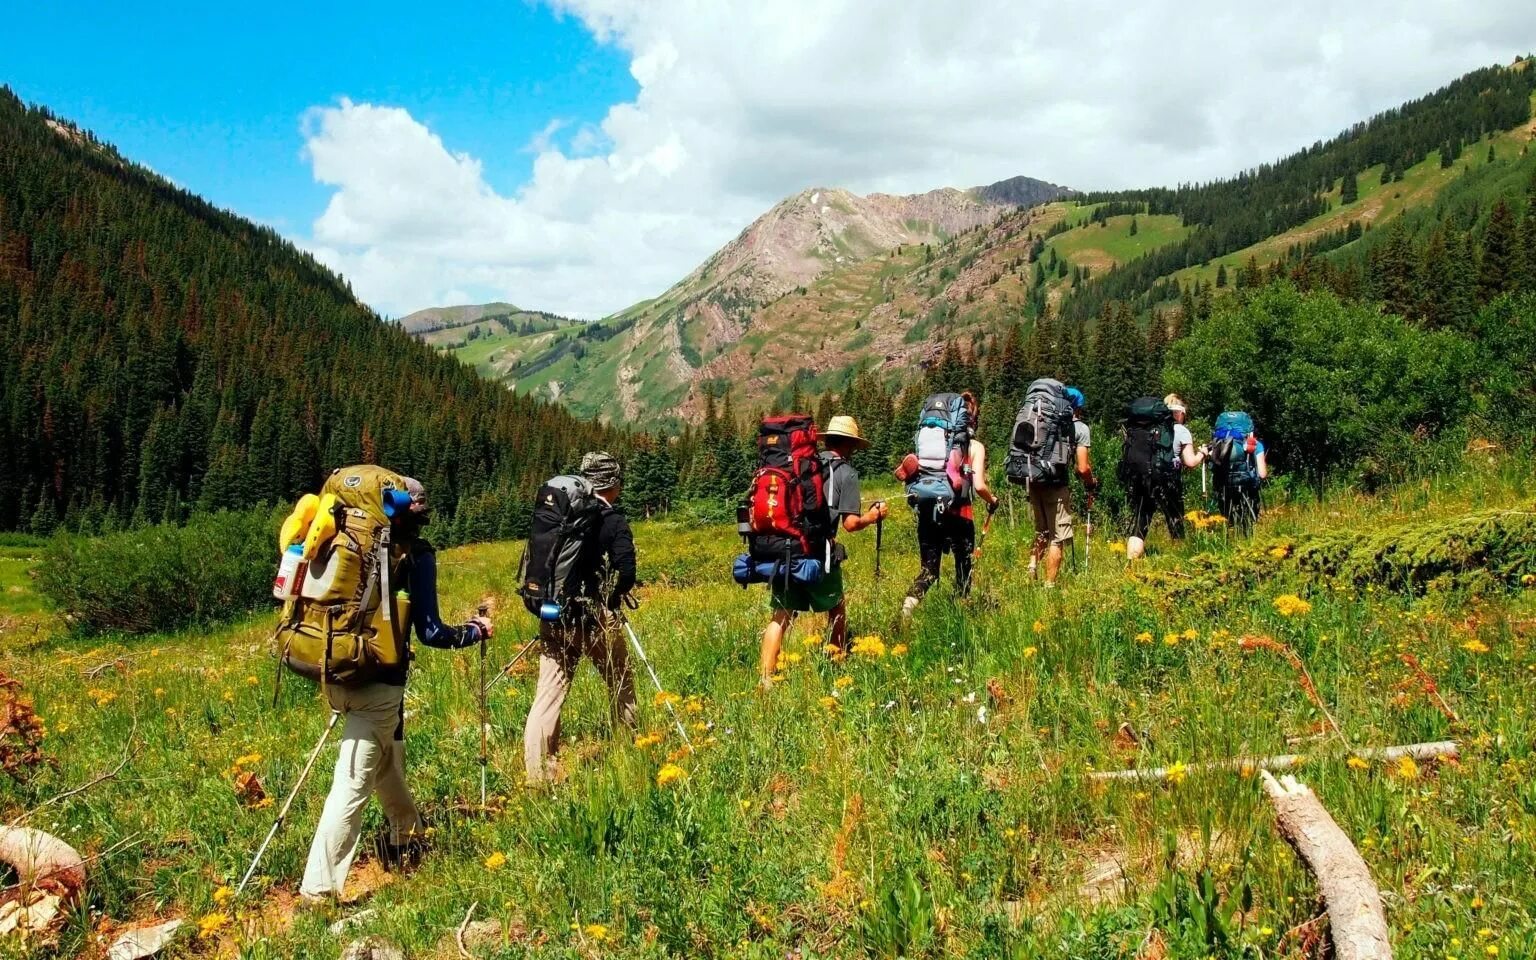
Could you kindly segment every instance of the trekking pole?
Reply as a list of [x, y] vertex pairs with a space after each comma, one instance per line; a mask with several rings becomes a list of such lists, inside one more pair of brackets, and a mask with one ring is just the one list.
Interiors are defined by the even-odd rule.
[[[479, 707], [480, 741], [479, 763], [480, 767], [480, 804], [483, 811], [486, 807], [487, 799], [488, 739], [487, 727], [488, 723], [486, 666], [487, 668], [487, 638], [484, 630], [480, 628], [479, 676], [478, 693]], [[489, 614], [489, 605], [481, 604], [476, 611], [479, 616], [486, 618]]]
[[536, 636], [525, 644], [509, 662], [499, 669], [498, 673], [483, 687], [487, 691], [495, 687], [497, 683], [509, 677], [512, 671], [534, 645], [539, 642], [539, 638]]
[[242, 892], [252, 877], [266, 850], [283, 824], [296, 797], [314, 765], [330, 734], [341, 716], [340, 712], [333, 711], [329, 721], [310, 755], [295, 784], [280, 810], [274, 823], [258, 849], [252, 861], [237, 887], [235, 892], [237, 896]]
[[989, 506], [987, 515], [973, 551], [973, 559], [977, 559], [981, 557], [983, 548], [994, 517], [998, 509], [995, 502]]
[[[881, 563], [883, 532], [883, 516], [876, 519], [876, 545], [875, 568], [874, 576], [877, 581], [881, 578]], [[881, 503], [877, 502], [876, 505], [877, 510]]]
[[[641, 661], [645, 666], [659, 695], [666, 692], [643, 647], [622, 609], [617, 609], [612, 612], [623, 628]], [[685, 728], [675, 710], [670, 698], [662, 697], [662, 701], [685, 744], [691, 749], [692, 744]], [[632, 598], [626, 595], [624, 602], [633, 609], [639, 605]]]

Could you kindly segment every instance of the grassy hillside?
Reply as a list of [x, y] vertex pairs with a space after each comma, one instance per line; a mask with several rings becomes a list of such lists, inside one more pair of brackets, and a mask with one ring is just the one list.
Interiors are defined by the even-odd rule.
[[[1298, 928], [1320, 912], [1314, 882], [1281, 840], [1253, 775], [1200, 773], [1197, 764], [1239, 755], [1306, 754], [1300, 771], [1361, 851], [1385, 896], [1398, 956], [1530, 956], [1536, 948], [1536, 796], [1532, 795], [1535, 592], [1517, 586], [1536, 579], [1533, 486], [1525, 454], [1477, 461], [1450, 479], [1426, 481], [1379, 498], [1352, 495], [1321, 505], [1275, 505], [1251, 548], [1210, 527], [1175, 549], [1155, 534], [1152, 561], [1128, 576], [1119, 544], [1100, 533], [1055, 593], [1032, 587], [1023, 569], [1029, 541], [1017, 503], [1001, 512], [978, 567], [976, 597], [962, 605], [935, 588], [906, 636], [891, 632], [903, 589], [916, 570], [910, 518], [894, 517], [885, 533], [884, 581], [873, 580], [872, 536], [849, 536], [852, 631], [864, 651], [840, 662], [821, 651], [819, 619], [797, 626], [772, 694], [755, 691], [756, 634], [767, 615], [765, 596], [724, 580], [736, 542], [729, 527], [639, 524], [644, 603], [634, 620], [698, 747], [686, 752], [645, 690], [640, 735], [609, 740], [601, 685], [585, 667], [566, 709], [565, 781], [548, 794], [521, 785], [521, 728], [533, 682], [525, 667], [491, 699], [493, 809], [477, 810], [476, 656], [422, 650], [408, 700], [409, 778], [433, 825], [433, 850], [417, 873], [396, 879], [365, 858], [354, 876], [356, 925], [342, 938], [326, 930], [334, 912], [294, 909], [294, 890], [325, 787], [324, 763], [270, 853], [253, 895], [226, 899], [275, 812], [237, 799], [231, 778], [250, 770], [280, 802], [324, 720], [312, 686], [289, 679], [273, 708], [265, 615], [221, 630], [127, 641], [5, 631], [0, 662], [46, 719], [45, 749], [55, 760], [0, 790], [0, 815], [9, 818], [131, 757], [122, 774], [39, 812], [32, 822], [106, 858], [92, 864], [91, 901], [102, 916], [64, 929], [56, 954], [100, 956], [100, 939], [123, 922], [183, 916], [206, 931], [181, 953], [257, 957], [336, 955], [345, 939], [372, 933], [400, 943], [411, 956], [451, 957], [466, 910], [493, 921], [491, 941], [471, 941], [476, 956], [880, 956], [1271, 957], [1294, 953]], [[499, 605], [492, 665], [512, 655], [533, 626], [509, 594], [518, 545], [492, 543], [443, 554], [444, 609], [463, 617], [488, 593]], [[1448, 738], [1464, 744], [1457, 763], [1346, 763], [1347, 750]], [[1085, 774], [1133, 766], [1173, 768], [1159, 781], [1103, 786]], [[1282, 655], [1242, 642], [1256, 636], [1284, 644], [1304, 661], [1324, 714]], [[1397, 586], [1408, 568], [1443, 576], [1423, 595]], [[1380, 549], [1393, 559], [1380, 569], [1339, 558]], [[684, 775], [657, 785], [668, 762]]]
[[[787, 399], [793, 390], [842, 389], [858, 369], [875, 368], [895, 382], [934, 360], [946, 342], [976, 342], [1051, 309], [1077, 324], [1093, 324], [1107, 301], [1128, 302], [1141, 317], [1179, 302], [1180, 285], [1213, 284], [1220, 268], [1277, 264], [1313, 246], [1338, 262], [1361, 256], [1376, 229], [1405, 216], [1423, 216], [1453, 194], [1485, 192], [1493, 182], [1520, 182], [1536, 165], [1531, 152], [1530, 80], [1523, 64], [1477, 71], [1430, 95], [1357, 125], [1329, 141], [1216, 183], [1091, 195], [1080, 201], [1052, 202], [871, 256], [869, 244], [847, 257], [831, 246], [822, 252], [820, 273], [770, 296], [745, 296], [752, 275], [731, 273], [718, 259], [662, 297], [609, 318], [583, 343], [552, 342], [526, 354], [523, 366], [507, 370], [521, 392], [558, 397], [581, 414], [666, 424], [699, 419], [705, 392], [729, 389], [737, 410], [756, 410]], [[1460, 230], [1487, 215], [1484, 206], [1446, 215]], [[1352, 204], [1341, 203], [1342, 178], [1354, 174], [1360, 194]], [[1351, 224], [1359, 225], [1362, 239], [1345, 241]], [[1449, 148], [1455, 160], [1442, 169], [1440, 155]]]

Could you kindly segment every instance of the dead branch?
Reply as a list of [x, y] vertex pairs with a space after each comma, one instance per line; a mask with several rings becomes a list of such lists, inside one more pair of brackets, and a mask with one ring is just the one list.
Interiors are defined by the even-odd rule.
[[1292, 846], [1314, 876], [1327, 909], [1335, 952], [1339, 960], [1391, 960], [1392, 949], [1379, 891], [1357, 849], [1308, 787], [1288, 775], [1279, 781], [1266, 770], [1262, 774], [1262, 784], [1274, 808], [1279, 833]]
[[89, 781], [46, 800], [24, 813], [12, 822], [10, 826], [18, 826], [24, 824], [34, 815], [47, 807], [84, 792], [102, 783], [116, 778], [132, 759], [135, 749], [135, 737], [137, 726], [137, 715], [129, 732], [124, 753], [116, 766]]
[[[1437, 741], [1380, 748], [1362, 748], [1351, 751], [1350, 755], [1368, 761], [1391, 761], [1406, 757], [1421, 760], [1453, 758], [1459, 755], [1458, 741]], [[1189, 774], [1216, 771], [1235, 771], [1248, 774], [1261, 770], [1282, 770], [1297, 767], [1309, 758], [1300, 753], [1265, 757], [1240, 757], [1190, 765], [1182, 769], [1182, 773]], [[1158, 781], [1168, 778], [1169, 768], [1160, 767], [1096, 772], [1088, 774], [1091, 781]]]
[[468, 950], [465, 940], [465, 934], [474, 912], [478, 906], [478, 901], [474, 901], [466, 912], [464, 919], [457, 929], [455, 937], [458, 954], [464, 960], [473, 960], [473, 954]]

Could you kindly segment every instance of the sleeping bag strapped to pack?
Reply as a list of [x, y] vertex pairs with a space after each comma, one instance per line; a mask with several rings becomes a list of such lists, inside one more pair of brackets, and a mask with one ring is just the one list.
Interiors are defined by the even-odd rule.
[[831, 524], [826, 488], [826, 472], [817, 452], [817, 432], [813, 418], [803, 413], [763, 418], [759, 428], [757, 442], [759, 464], [739, 511], [739, 529], [747, 541], [746, 566], [750, 579], [737, 578], [739, 582], [766, 582], [777, 577], [797, 579], [807, 583], [819, 581], [830, 561], [829, 551]]
[[967, 459], [973, 427], [964, 396], [954, 393], [938, 393], [929, 397], [922, 406], [914, 441], [918, 472], [905, 484], [909, 501], [918, 511], [930, 511], [935, 515], [970, 500], [971, 478]]
[[1213, 431], [1211, 464], [1214, 480], [1219, 488], [1237, 489], [1247, 492], [1255, 491], [1259, 488], [1256, 454], [1247, 450], [1247, 439], [1254, 434], [1254, 423], [1248, 413], [1240, 411], [1226, 411], [1218, 416]]
[[1124, 445], [1117, 475], [1123, 485], [1149, 491], [1157, 490], [1178, 481], [1174, 456], [1174, 420], [1172, 412], [1160, 398], [1145, 396], [1128, 402], [1123, 423]]
[[606, 503], [597, 496], [591, 483], [581, 475], [559, 475], [548, 480], [536, 494], [529, 537], [519, 567], [519, 593], [530, 613], [547, 620], [559, 619], [569, 598], [568, 588], [574, 588], [572, 578], [586, 542], [596, 530]]
[[1013, 483], [1025, 485], [1037, 483], [1049, 486], [1060, 486], [1068, 481], [1075, 443], [1072, 407], [1063, 384], [1051, 378], [1040, 378], [1031, 383], [1026, 393], [1025, 400], [1017, 414], [1005, 467], [1007, 477]]
[[318, 499], [303, 499], [283, 528], [279, 546], [286, 558], [297, 544], [304, 565], [287, 586], [292, 595], [284, 605], [275, 639], [281, 664], [311, 680], [350, 686], [368, 682], [383, 672], [397, 670], [408, 663], [409, 598], [395, 593], [394, 584], [401, 584], [406, 548], [391, 542], [391, 523], [397, 511], [410, 508], [404, 477], [373, 464], [336, 469], [325, 482]]

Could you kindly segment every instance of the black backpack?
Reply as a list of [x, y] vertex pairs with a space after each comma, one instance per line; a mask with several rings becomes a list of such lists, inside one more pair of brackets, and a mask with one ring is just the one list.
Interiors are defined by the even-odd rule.
[[1159, 489], [1174, 481], [1177, 475], [1177, 465], [1174, 459], [1174, 418], [1171, 410], [1159, 398], [1146, 396], [1128, 402], [1123, 422], [1123, 448], [1117, 476], [1125, 486], [1135, 485], [1147, 490]]
[[571, 592], [577, 585], [578, 566], [587, 543], [596, 531], [606, 505], [596, 494], [590, 482], [581, 476], [563, 475], [552, 478], [540, 488], [536, 496], [529, 537], [519, 566], [519, 593], [528, 611], [539, 617], [542, 605], [549, 601], [562, 606], [571, 598]]

